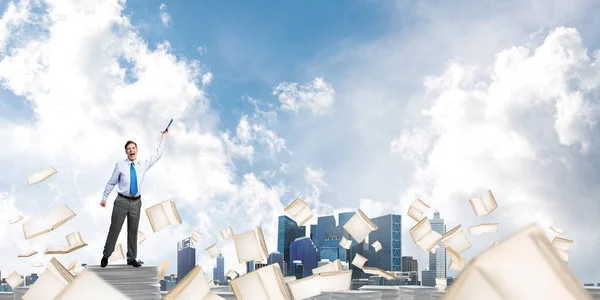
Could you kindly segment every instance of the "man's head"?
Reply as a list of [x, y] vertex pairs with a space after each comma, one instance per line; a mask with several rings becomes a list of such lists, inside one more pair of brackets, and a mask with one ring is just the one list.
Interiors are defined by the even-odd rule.
[[135, 142], [131, 141], [127, 141], [127, 142], [125, 145], [125, 151], [129, 160], [133, 161], [136, 159], [138, 148], [137, 150], [137, 145]]

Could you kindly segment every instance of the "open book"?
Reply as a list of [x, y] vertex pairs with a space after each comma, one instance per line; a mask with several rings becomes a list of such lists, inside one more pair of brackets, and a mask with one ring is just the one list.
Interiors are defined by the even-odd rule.
[[447, 287], [447, 278], [435, 278], [436, 282], [436, 284], [435, 288], [439, 291], [445, 291]]
[[190, 236], [193, 241], [197, 243], [199, 242], [201, 235], [201, 233], [197, 230], [196, 230], [192, 232], [191, 236]]
[[357, 253], [356, 253], [354, 258], [351, 263], [357, 267], [362, 269], [364, 265], [368, 260], [368, 259]]
[[232, 280], [238, 277], [240, 275], [235, 271], [230, 269], [226, 274], [226, 277], [228, 277]]
[[432, 229], [428, 217], [425, 217], [420, 221], [413, 227], [409, 231], [413, 240], [416, 244], [418, 246], [425, 251], [430, 251], [442, 240], [442, 235], [433, 230]]
[[486, 233], [493, 233], [498, 232], [499, 223], [483, 223], [483, 224], [475, 225], [476, 226], [471, 226], [468, 228], [470, 235], [480, 235]]
[[466, 264], [466, 260], [461, 256], [461, 254], [448, 247], [446, 250], [448, 254], [450, 257], [450, 262], [448, 268], [452, 270], [462, 270], [465, 266]]
[[220, 249], [218, 248], [217, 243], [212, 244], [212, 245], [205, 249], [207, 253], [208, 253], [211, 258], [212, 259], [219, 256], [221, 254], [222, 254]]
[[78, 300], [82, 299], [89, 300], [104, 300], [108, 299], [113, 300], [126, 300], [131, 299], [124, 295], [114, 287], [101, 278], [93, 272], [89, 270], [83, 270], [74, 280], [57, 295], [56, 300]]
[[563, 229], [560, 228], [555, 226], [556, 225], [552, 225], [551, 224], [550, 229], [559, 234], [563, 234], [564, 233]]
[[568, 262], [568, 253], [574, 241], [558, 237], [555, 237], [552, 242], [552, 245], [563, 261]]
[[285, 285], [285, 282], [280, 268], [278, 263], [274, 263], [238, 277], [232, 280], [230, 284], [236, 299], [241, 300], [255, 300], [259, 299], [264, 300], [292, 300]]
[[372, 231], [379, 229], [362, 211], [363, 210], [358, 209], [357, 211], [348, 221], [343, 227], [357, 242], [357, 243], [361, 243], [368, 235]]
[[172, 200], [168, 200], [157, 204], [146, 209], [146, 213], [154, 233], [165, 228], [171, 225], [177, 225], [183, 223], [180, 217], [174, 201]]
[[229, 227], [225, 229], [220, 231], [222, 238], [225, 239], [231, 238], [234, 234], [234, 233], [231, 226], [229, 226]]
[[109, 258], [109, 262], [117, 261], [126, 259], [124, 250], [121, 243], [120, 243], [118, 244], [117, 244], [113, 252]]
[[198, 265], [197, 265], [189, 272], [164, 296], [163, 300], [184, 300], [191, 299], [208, 300], [225, 299], [219, 296], [218, 296], [211, 291], [203, 269]]
[[137, 239], [137, 241], [138, 245], [142, 243], [142, 242], [146, 240], [146, 236], [143, 232], [138, 230]]
[[50, 166], [43, 170], [35, 173], [33, 173], [27, 176], [27, 182], [29, 186], [41, 182], [45, 180], [56, 173], [57, 171], [54, 167]]
[[35, 282], [22, 297], [23, 300], [51, 300], [55, 299], [57, 295], [75, 279], [73, 275], [59, 262], [54, 258], [52, 258], [49, 265]]
[[72, 261], [70, 265], [67, 268], [68, 271], [72, 272], [75, 268], [77, 266], [77, 262], [79, 261], [75, 260], [73, 261]]
[[305, 201], [300, 198], [296, 198], [284, 209], [291, 217], [297, 224], [297, 226], [301, 226], [308, 221], [314, 216], [312, 211], [309, 205]]
[[288, 285], [292, 294], [295, 299], [304, 299], [316, 296], [324, 292], [330, 292], [350, 290], [352, 271], [350, 270], [344, 270], [346, 271], [332, 272], [326, 272], [317, 274], [290, 282]]
[[15, 271], [13, 271], [9, 276], [5, 278], [5, 281], [10, 285], [13, 290], [17, 287], [21, 285], [24, 281], [24, 279]]
[[340, 259], [336, 259], [336, 260], [320, 267], [319, 267], [312, 269], [312, 274], [317, 274], [325, 272], [333, 272], [340, 271], [344, 270], [342, 268], [341, 261]]
[[36, 261], [34, 261], [30, 263], [30, 266], [33, 267], [37, 268], [42, 267], [44, 266], [42, 262]]
[[158, 276], [157, 276], [159, 280], [162, 280], [168, 270], [168, 268], [170, 265], [170, 260], [168, 259], [158, 265]]
[[396, 276], [392, 273], [378, 268], [370, 267], [363, 267], [362, 269], [365, 273], [383, 277], [389, 280], [394, 279]]
[[239, 234], [237, 234], [232, 237], [233, 239], [239, 263], [267, 259], [269, 255], [262, 230], [261, 226], [257, 226], [256, 229], [252, 230]]
[[472, 259], [446, 294], [444, 299], [479, 300], [556, 299], [567, 300], [592, 300], [590, 295], [553, 248], [542, 229], [536, 225], [532, 225], [514, 234], [494, 247], [490, 247], [478, 256]]
[[418, 199], [413, 202], [409, 208], [407, 215], [418, 222], [422, 220], [425, 216], [426, 212], [430, 209], [430, 206], [421, 200], [419, 199]]
[[347, 250], [349, 250], [352, 244], [352, 240], [346, 239], [346, 237], [342, 236], [339, 243], [339, 246]]
[[23, 216], [21, 215], [19, 215], [15, 217], [10, 219], [9, 221], [9, 225], [15, 224], [16, 223], [23, 219]]
[[490, 189], [483, 197], [473, 198], [469, 200], [471, 204], [474, 211], [475, 215], [480, 216], [487, 215], [494, 211], [498, 206], [498, 205]]
[[30, 252], [18, 254], [18, 257], [30, 257], [38, 253], [38, 251], [30, 251]]
[[83, 241], [79, 231], [76, 231], [71, 233], [66, 236], [67, 242], [67, 247], [51, 247], [46, 249], [45, 254], [63, 254], [70, 253], [74, 251], [89, 245]]
[[25, 239], [30, 239], [37, 236], [47, 233], [59, 227], [64, 224], [68, 221], [76, 216], [76, 215], [68, 206], [63, 204], [52, 211], [41, 216], [36, 217], [27, 221], [22, 224], [23, 234], [24, 232]]
[[382, 248], [382, 246], [380, 242], [379, 241], [375, 241], [372, 245], [374, 247], [375, 251], [375, 252], [379, 252]]
[[441, 242], [443, 243], [445, 247], [451, 247], [455, 252], [461, 253], [468, 249], [472, 247], [471, 243], [470, 243], [462, 229], [462, 225], [458, 225], [450, 231], [443, 235]]

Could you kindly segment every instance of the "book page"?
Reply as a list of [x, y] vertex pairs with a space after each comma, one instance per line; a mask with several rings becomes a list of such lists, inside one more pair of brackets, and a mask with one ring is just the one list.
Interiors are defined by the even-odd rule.
[[41, 171], [37, 172], [27, 175], [27, 182], [29, 186], [36, 184], [45, 180], [56, 173], [57, 171], [54, 167], [50, 166], [48, 167], [47, 167]]
[[238, 277], [230, 282], [232, 289], [236, 299], [241, 300], [253, 300], [257, 299], [280, 300], [278, 299], [269, 299], [265, 287], [262, 282], [257, 272], [254, 271]]
[[357, 253], [356, 253], [354, 258], [352, 261], [352, 265], [354, 265], [359, 268], [363, 268], [364, 265], [368, 259]]
[[409, 208], [407, 215], [413, 219], [417, 222], [419, 222], [424, 218], [426, 213], [430, 208], [430, 206], [421, 200], [419, 199], [418, 199], [413, 202]]
[[437, 245], [442, 239], [442, 235], [432, 230], [428, 217], [425, 217], [409, 230], [409, 232], [415, 244], [425, 251], [429, 251]]
[[192, 232], [191, 237], [192, 240], [197, 243], [199, 242], [201, 235], [199, 231], [197, 230], [196, 230]]
[[116, 245], [115, 249], [109, 258], [109, 262], [117, 261], [126, 259], [124, 251], [121, 243], [120, 243]]
[[361, 243], [371, 231], [377, 230], [378, 228], [359, 208], [356, 213], [348, 221], [343, 227], [357, 242], [357, 243]]
[[342, 271], [341, 259], [336, 259], [336, 260], [320, 267], [319, 267], [312, 269], [312, 274], [317, 274], [325, 272], [331, 272]]
[[293, 281], [288, 283], [289, 288], [294, 300], [295, 299], [304, 299], [316, 296], [322, 292], [322, 288], [323, 284], [321, 282], [322, 278], [319, 274], [315, 274], [310, 276], [299, 279]]
[[300, 198], [297, 198], [293, 201], [284, 209], [297, 224], [297, 226], [302, 226], [313, 217], [313, 213], [309, 205], [305, 201]]
[[[560, 258], [548, 240], [544, 232], [536, 225], [532, 225], [516, 233], [494, 247], [489, 248], [477, 257], [473, 258], [447, 293], [447, 299], [501, 299], [505, 300], [528, 299], [559, 299], [563, 300], [590, 299], [591, 297], [568, 267]], [[519, 266], [517, 271], [514, 266]]]
[[161, 204], [167, 217], [168, 221], [170, 225], [177, 225], [182, 223], [182, 220], [181, 220], [175, 204], [175, 201], [171, 200], [169, 200], [162, 203]]
[[222, 238], [225, 239], [231, 238], [234, 234], [234, 233], [230, 225], [229, 227], [225, 229], [220, 231]]
[[75, 260], [73, 261], [72, 261], [70, 265], [67, 268], [68, 272], [69, 271], [75, 270], [73, 269], [77, 266], [77, 262], [79, 261]]
[[326, 292], [345, 291], [350, 290], [351, 286], [351, 280], [352, 270], [344, 270], [346, 271], [332, 272], [328, 272], [320, 273], [318, 276], [322, 278], [320, 281], [321, 287], [321, 292]]
[[70, 283], [74, 280], [74, 276], [56, 259], [53, 257], [49, 262], [47, 270], [48, 270], [54, 273], [54, 275], [66, 285]]
[[464, 267], [466, 263], [464, 258], [459, 253], [455, 251], [451, 248], [446, 248], [447, 254], [449, 255], [450, 259], [450, 263], [451, 267], [449, 266], [450, 269], [457, 270], [462, 270]]
[[66, 247], [60, 246], [58, 247], [50, 247], [45, 250], [44, 254], [48, 255], [51, 254], [65, 254], [69, 251], [68, 250]]
[[260, 280], [269, 299], [290, 299], [281, 270], [278, 264], [274, 263], [265, 267], [257, 269], [254, 272], [258, 273]]
[[550, 229], [559, 234], [563, 234], [564, 233], [563, 229], [560, 228], [555, 226], [556, 225], [552, 225], [551, 224]]
[[473, 198], [469, 200], [476, 216], [480, 216], [487, 215], [494, 211], [498, 206], [496, 201], [490, 189], [488, 192], [484, 196], [477, 198]]
[[59, 227], [77, 215], [67, 206], [63, 204], [58, 207], [52, 211], [41, 216], [36, 217], [27, 221], [22, 224], [25, 239], [30, 239], [53, 230]]
[[111, 285], [105, 281], [93, 272], [85, 269], [74, 281], [61, 291], [61, 292], [56, 298], [56, 300], [79, 300], [83, 299], [88, 300], [104, 300], [108, 299], [113, 300], [129, 300], [129, 298], [124, 295]]
[[24, 300], [53, 300], [68, 284], [61, 280], [50, 270], [46, 269], [33, 284], [29, 288], [22, 298]]
[[13, 271], [9, 276], [5, 278], [5, 281], [10, 285], [13, 290], [24, 282], [24, 278], [20, 278], [22, 277], [15, 271]]
[[494, 233], [498, 232], [499, 223], [483, 223], [483, 224], [475, 225], [476, 226], [471, 226], [468, 228], [470, 235], [480, 235], [486, 233]]
[[260, 226], [258, 226], [255, 230], [251, 230], [243, 233], [234, 235], [233, 238], [238, 258], [239, 263], [243, 263], [249, 261], [253, 261], [265, 259], [269, 256], [268, 255], [264, 240]]
[[380, 251], [382, 248], [382, 246], [380, 242], [379, 241], [375, 241], [372, 245], [374, 247], [375, 251], [376, 252]]
[[443, 237], [441, 241], [445, 247], [451, 247], [455, 252], [461, 253], [468, 249], [472, 247], [471, 243], [467, 238], [463, 230], [462, 229], [462, 225], [458, 225], [450, 231], [446, 233]]
[[205, 249], [207, 253], [208, 253], [211, 258], [212, 259], [219, 256], [221, 253], [220, 249], [217, 247], [217, 243], [214, 244]]
[[23, 219], [23, 216], [21, 215], [19, 215], [9, 220], [9, 225], [15, 224], [16, 223]]
[[208, 284], [205, 273], [199, 265], [197, 265], [172, 288], [170, 292], [165, 295], [164, 300], [177, 299], [203, 299], [212, 293]]
[[138, 230], [137, 239], [138, 245], [142, 243], [142, 242], [146, 240], [146, 236], [143, 232]]
[[37, 251], [29, 251], [31, 252], [21, 253], [23, 254], [18, 254], [18, 257], [30, 257], [38, 253]]
[[146, 213], [151, 225], [153, 232], [157, 232], [165, 228], [170, 225], [169, 220], [161, 203], [160, 203], [146, 209]]

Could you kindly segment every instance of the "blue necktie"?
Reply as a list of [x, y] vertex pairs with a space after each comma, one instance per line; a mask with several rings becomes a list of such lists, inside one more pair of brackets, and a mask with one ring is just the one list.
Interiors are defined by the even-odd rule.
[[136, 171], [134, 167], [134, 163], [132, 161], [130, 169], [130, 192], [132, 196], [135, 196], [136, 195], [138, 191], [137, 182], [137, 178]]

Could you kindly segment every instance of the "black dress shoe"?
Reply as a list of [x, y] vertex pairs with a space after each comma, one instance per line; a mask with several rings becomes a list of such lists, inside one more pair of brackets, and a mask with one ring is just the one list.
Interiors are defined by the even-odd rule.
[[137, 268], [137, 267], [141, 267], [143, 265], [139, 264], [140, 263], [136, 260], [132, 260], [134, 261], [129, 261], [128, 260], [127, 265], [130, 265]]
[[101, 267], [104, 268], [106, 267], [108, 263], [108, 259], [107, 257], [103, 257], [101, 261]]

